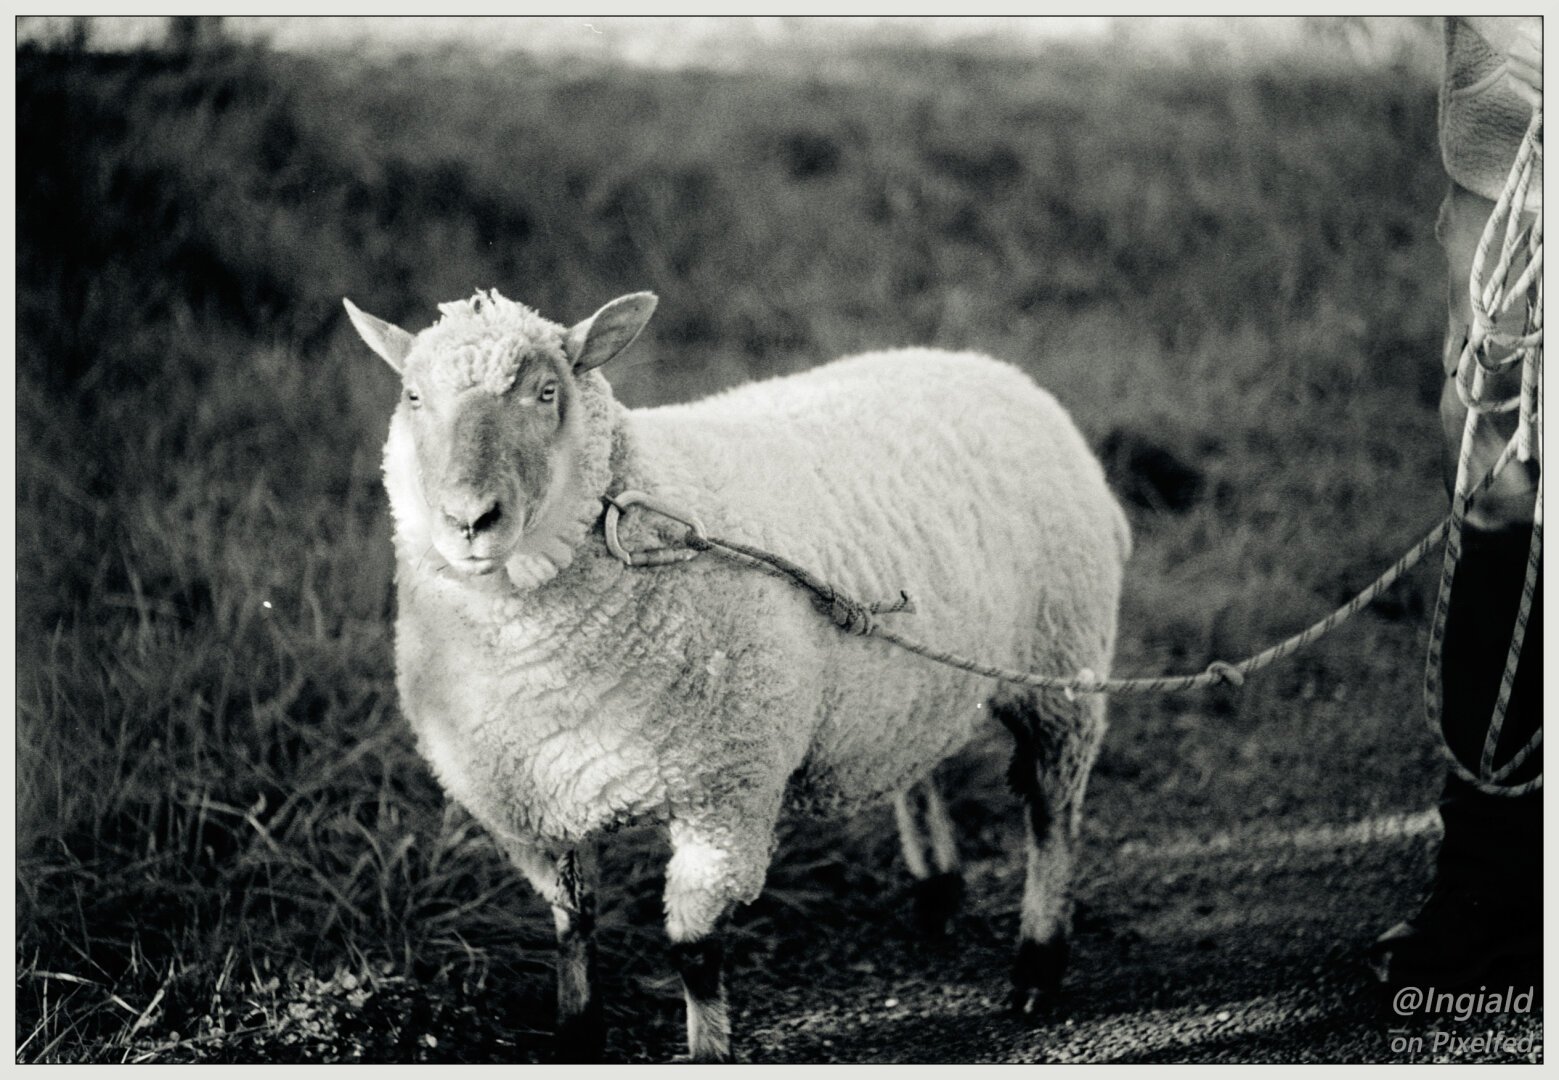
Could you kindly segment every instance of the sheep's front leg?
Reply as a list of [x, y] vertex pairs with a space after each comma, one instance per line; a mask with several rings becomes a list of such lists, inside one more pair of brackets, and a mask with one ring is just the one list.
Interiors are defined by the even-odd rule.
[[672, 957], [682, 981], [687, 1010], [688, 1051], [694, 1062], [731, 1062], [729, 1013], [723, 971], [723, 943], [719, 930], [736, 903], [752, 901], [761, 889], [772, 844], [773, 814], [765, 814], [755, 821], [750, 818], [733, 827], [709, 827], [674, 820], [670, 828], [673, 853], [667, 867], [665, 895], [666, 925]]
[[600, 1002], [595, 992], [597, 952], [594, 936], [595, 918], [596, 860], [593, 846], [583, 846], [554, 856], [538, 849], [511, 846], [508, 854], [552, 909], [557, 937], [557, 1039], [560, 1059], [575, 1061], [598, 1061], [604, 1037]]
[[594, 848], [578, 848], [562, 855], [557, 862], [557, 875], [563, 902], [552, 904], [558, 946], [557, 967], [557, 1006], [559, 1046], [564, 1053], [580, 1060], [593, 1060], [599, 1058], [603, 1036], [600, 1001], [595, 991], [597, 960], [597, 948], [595, 938], [597, 869]]
[[687, 1038], [690, 1058], [696, 1062], [731, 1062], [728, 1001], [724, 981], [724, 946], [717, 927], [696, 940], [672, 942], [671, 953], [683, 985], [686, 1013]]

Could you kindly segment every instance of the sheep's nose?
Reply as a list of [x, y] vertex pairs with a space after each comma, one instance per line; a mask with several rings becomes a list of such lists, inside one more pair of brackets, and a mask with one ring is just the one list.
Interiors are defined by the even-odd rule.
[[470, 497], [446, 502], [443, 511], [447, 524], [470, 540], [489, 530], [501, 519], [502, 513], [501, 507], [497, 500], [483, 497]]

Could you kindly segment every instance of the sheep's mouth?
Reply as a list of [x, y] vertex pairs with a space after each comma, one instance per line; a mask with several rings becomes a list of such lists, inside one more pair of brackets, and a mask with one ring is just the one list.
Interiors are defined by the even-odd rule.
[[501, 559], [486, 557], [467, 557], [448, 561], [450, 566], [461, 574], [474, 577], [491, 573], [499, 569], [503, 564]]

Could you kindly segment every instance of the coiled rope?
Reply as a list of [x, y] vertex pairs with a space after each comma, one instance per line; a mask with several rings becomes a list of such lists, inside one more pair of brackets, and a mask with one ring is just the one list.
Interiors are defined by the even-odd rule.
[[[1219, 685], [1242, 686], [1245, 678], [1302, 649], [1336, 629], [1387, 590], [1444, 539], [1447, 546], [1432, 628], [1426, 678], [1426, 715], [1447, 760], [1461, 778], [1492, 794], [1516, 796], [1541, 786], [1541, 776], [1513, 786], [1507, 781], [1541, 745], [1541, 730], [1506, 763], [1496, 767], [1494, 757], [1519, 658], [1540, 564], [1541, 486], [1539, 482], [1527, 571], [1516, 624], [1478, 773], [1470, 772], [1446, 745], [1440, 722], [1441, 660], [1449, 590], [1461, 549], [1461, 532], [1469, 503], [1488, 488], [1511, 459], [1529, 460], [1541, 409], [1541, 209], [1532, 223], [1521, 223], [1541, 129], [1541, 112], [1536, 112], [1508, 181], [1480, 240], [1471, 277], [1474, 320], [1458, 366], [1457, 387], [1469, 409], [1460, 451], [1451, 513], [1361, 592], [1326, 617], [1277, 644], [1238, 662], [1215, 660], [1197, 674], [1106, 679], [1087, 669], [1067, 677], [999, 667], [938, 648], [884, 625], [877, 616], [916, 610], [906, 592], [889, 602], [862, 602], [779, 554], [708, 534], [699, 520], [643, 492], [629, 491], [605, 499], [605, 541], [613, 554], [629, 566], [657, 566], [684, 561], [705, 550], [780, 576], [813, 595], [822, 612], [847, 634], [877, 638], [945, 666], [1019, 685], [1074, 695], [1173, 693]], [[680, 545], [630, 553], [620, 543], [617, 531], [620, 514], [637, 504], [689, 527]], [[1472, 483], [1470, 469], [1473, 432], [1479, 415], [1520, 409], [1517, 432], [1482, 479]], [[1522, 390], [1511, 400], [1484, 401], [1486, 374], [1510, 369], [1523, 364]], [[1525, 301], [1523, 331], [1512, 334], [1495, 329], [1496, 319]], [[1483, 272], [1495, 238], [1503, 233], [1499, 257], [1489, 275]], [[1512, 286], [1504, 285], [1523, 251], [1528, 264]], [[1492, 350], [1508, 350], [1508, 355], [1493, 360]]]
[[[1541, 787], [1542, 772], [1522, 783], [1509, 782], [1542, 744], [1542, 726], [1502, 765], [1496, 763], [1497, 750], [1520, 659], [1540, 568], [1543, 500], [1540, 462], [1526, 569], [1511, 639], [1476, 774], [1451, 749], [1443, 731], [1443, 648], [1452, 583], [1462, 552], [1462, 530], [1473, 493], [1471, 461], [1476, 429], [1486, 416], [1518, 410], [1517, 429], [1501, 456], [1501, 465], [1513, 455], [1523, 463], [1533, 459], [1533, 443], [1540, 426], [1543, 336], [1542, 313], [1542, 207], [1528, 221], [1523, 220], [1542, 135], [1542, 109], [1533, 115], [1505, 185], [1480, 237], [1468, 282], [1473, 319], [1458, 361], [1453, 383], [1466, 412], [1458, 458], [1447, 541], [1431, 629], [1425, 681], [1425, 717], [1453, 773], [1487, 793], [1515, 797]], [[1520, 365], [1520, 390], [1507, 398], [1495, 398], [1488, 389], [1493, 377]], [[1503, 330], [1497, 325], [1503, 317], [1506, 326], [1519, 325], [1518, 331]], [[1488, 267], [1498, 239], [1498, 258]]]

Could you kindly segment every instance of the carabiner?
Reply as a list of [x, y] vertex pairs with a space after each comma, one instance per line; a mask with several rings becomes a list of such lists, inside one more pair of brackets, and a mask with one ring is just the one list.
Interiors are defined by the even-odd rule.
[[618, 534], [618, 525], [621, 513], [636, 504], [688, 527], [690, 534], [700, 540], [706, 539], [704, 526], [697, 516], [673, 509], [647, 493], [634, 490], [603, 498], [606, 508], [603, 524], [606, 546], [612, 555], [630, 567], [656, 566], [689, 560], [698, 554], [698, 550], [691, 548], [662, 547], [632, 553], [622, 546]]

